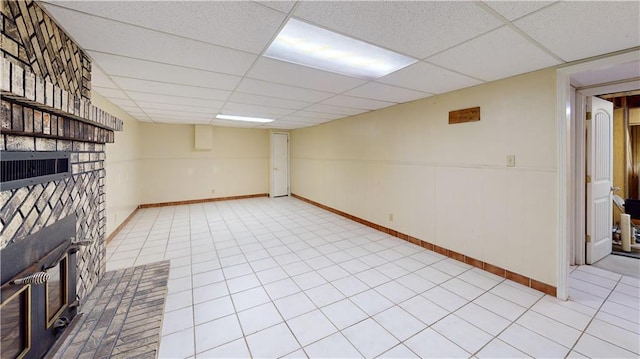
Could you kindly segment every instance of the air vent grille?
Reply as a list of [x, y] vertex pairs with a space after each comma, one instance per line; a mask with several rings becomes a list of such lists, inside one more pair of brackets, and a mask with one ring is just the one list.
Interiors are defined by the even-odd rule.
[[62, 179], [71, 176], [69, 152], [8, 152], [4, 151], [0, 153], [0, 190], [4, 191], [21, 187]]

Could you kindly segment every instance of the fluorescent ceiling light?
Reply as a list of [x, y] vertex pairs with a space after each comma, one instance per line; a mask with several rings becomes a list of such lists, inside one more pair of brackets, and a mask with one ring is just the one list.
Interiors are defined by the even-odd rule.
[[230, 120], [239, 121], [252, 122], [267, 123], [275, 121], [272, 119], [253, 117], [248, 117], [244, 116], [232, 115], [217, 114], [216, 117], [217, 119]]
[[336, 73], [367, 79], [375, 79], [383, 76], [417, 62], [417, 60], [352, 38], [323, 29], [292, 18], [287, 23], [267, 50], [263, 56]]

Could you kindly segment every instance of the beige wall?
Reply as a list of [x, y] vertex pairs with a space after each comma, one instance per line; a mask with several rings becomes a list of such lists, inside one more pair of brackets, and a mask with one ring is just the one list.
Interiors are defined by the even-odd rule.
[[118, 117], [124, 121], [124, 130], [115, 132], [115, 143], [106, 145], [106, 161], [105, 165], [106, 173], [106, 210], [107, 222], [106, 235], [108, 236], [135, 210], [140, 203], [140, 191], [141, 185], [139, 177], [140, 154], [139, 131], [140, 125], [138, 121], [97, 93], [92, 92], [92, 103], [113, 115]]
[[[558, 201], [556, 94], [555, 69], [548, 69], [331, 122], [323, 125], [292, 131], [291, 140], [292, 192], [299, 195], [362, 218], [552, 285], [556, 285]], [[481, 122], [448, 125], [448, 111], [481, 106]], [[516, 168], [506, 168], [506, 159], [509, 154], [516, 155]]]
[[140, 176], [142, 204], [190, 200], [253, 194], [268, 193], [269, 134], [268, 130], [211, 127], [213, 134], [212, 150], [194, 150], [194, 125], [176, 125], [141, 123], [141, 151]]

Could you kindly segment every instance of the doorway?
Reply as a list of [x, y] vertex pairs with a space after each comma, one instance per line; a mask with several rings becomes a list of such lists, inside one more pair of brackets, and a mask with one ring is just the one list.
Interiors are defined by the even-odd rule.
[[270, 175], [271, 181], [270, 196], [273, 198], [278, 197], [289, 196], [289, 133], [283, 132], [273, 132], [271, 135], [271, 160]]
[[558, 69], [557, 75], [558, 117], [558, 141], [559, 169], [558, 173], [559, 193], [559, 207], [557, 285], [557, 296], [561, 299], [568, 299], [569, 265], [585, 265], [587, 236], [586, 209], [586, 180], [586, 118], [581, 118], [581, 113], [587, 112], [577, 110], [586, 106], [585, 97], [640, 89], [640, 53], [638, 49], [566, 66]]

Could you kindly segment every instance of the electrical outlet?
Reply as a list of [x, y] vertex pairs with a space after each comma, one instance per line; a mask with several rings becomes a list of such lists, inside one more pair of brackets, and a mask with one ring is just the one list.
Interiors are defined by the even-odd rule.
[[389, 221], [392, 222], [393, 222], [394, 218], [394, 217], [393, 213], [389, 213]]
[[507, 167], [515, 167], [515, 155], [508, 155], [507, 158]]

